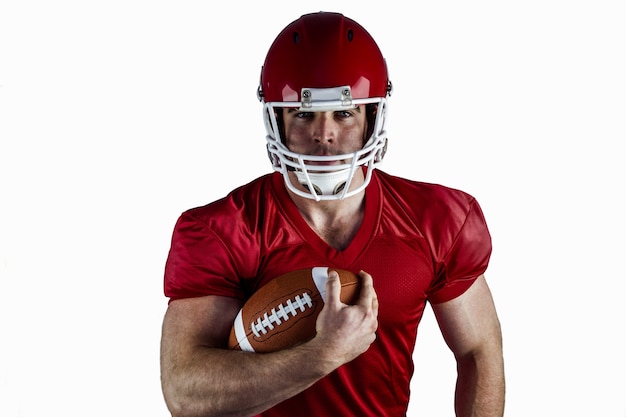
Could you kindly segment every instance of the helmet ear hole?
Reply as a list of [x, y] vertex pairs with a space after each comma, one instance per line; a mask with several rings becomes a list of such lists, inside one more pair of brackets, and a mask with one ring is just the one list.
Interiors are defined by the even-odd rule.
[[277, 168], [281, 166], [279, 157], [275, 154], [270, 151], [270, 145], [268, 144], [266, 148], [267, 148], [267, 153], [271, 163], [273, 167]]
[[388, 145], [388, 140], [386, 137], [384, 140], [384, 144], [382, 148], [378, 150], [374, 158], [374, 162], [377, 163], [381, 162], [383, 159], [387, 151]]
[[349, 29], [347, 33], [347, 37], [350, 42], [353, 40], [353, 35], [354, 37], [352, 29]]

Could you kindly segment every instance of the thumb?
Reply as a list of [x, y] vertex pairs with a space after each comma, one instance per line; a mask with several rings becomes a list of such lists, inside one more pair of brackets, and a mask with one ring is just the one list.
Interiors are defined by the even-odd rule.
[[341, 284], [338, 273], [333, 270], [328, 272], [328, 278], [326, 284], [326, 299], [325, 304], [332, 306], [339, 306], [341, 303], [340, 299], [341, 291]]

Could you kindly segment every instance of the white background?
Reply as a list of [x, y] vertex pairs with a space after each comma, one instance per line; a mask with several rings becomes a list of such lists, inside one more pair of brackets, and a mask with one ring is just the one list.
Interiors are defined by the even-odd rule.
[[[625, 220], [623, 143], [626, 138], [626, 16], [619, 1], [588, 0], [379, 2], [365, 1], [275, 2], [2, 0], [0, 8], [0, 416], [168, 416], [160, 391], [158, 357], [161, 320], [167, 304], [162, 292], [162, 273], [174, 222], [182, 210], [215, 200], [235, 187], [269, 171], [260, 106], [255, 95], [261, 65], [270, 43], [283, 27], [304, 13], [322, 10], [339, 11], [363, 24], [376, 38], [387, 59], [394, 87], [388, 123], [391, 145], [383, 169], [395, 174], [463, 189], [479, 198], [492, 232], [495, 250], [487, 273], [503, 326], [508, 384], [507, 416], [626, 416], [625, 309], [623, 301]], [[427, 310], [418, 339], [410, 416], [451, 416], [455, 364]]]

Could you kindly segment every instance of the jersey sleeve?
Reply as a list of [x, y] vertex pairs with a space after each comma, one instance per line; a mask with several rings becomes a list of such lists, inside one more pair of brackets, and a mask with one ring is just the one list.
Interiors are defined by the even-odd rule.
[[180, 216], [174, 228], [171, 245], [165, 267], [164, 286], [165, 295], [171, 300], [210, 295], [218, 295], [239, 298], [243, 298], [243, 294], [235, 265], [227, 244], [206, 223], [194, 216], [192, 212], [186, 212]]
[[446, 245], [446, 251], [442, 255], [441, 261], [436, 263], [435, 279], [428, 293], [428, 300], [433, 303], [439, 303], [451, 300], [464, 293], [487, 268], [492, 249], [491, 237], [482, 211], [477, 201], [472, 199], [466, 211], [464, 219], [459, 216], [460, 228], [456, 234], [450, 234], [449, 244]]

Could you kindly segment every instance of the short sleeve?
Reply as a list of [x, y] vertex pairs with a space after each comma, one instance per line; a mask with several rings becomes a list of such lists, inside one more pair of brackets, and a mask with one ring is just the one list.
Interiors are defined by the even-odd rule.
[[171, 300], [209, 295], [218, 295], [239, 298], [243, 298], [243, 292], [241, 288], [235, 266], [228, 248], [207, 224], [197, 218], [189, 211], [180, 216], [174, 228], [171, 245], [165, 267], [164, 286], [165, 295]]
[[457, 297], [466, 291], [480, 275], [484, 273], [488, 265], [492, 249], [491, 237], [482, 211], [476, 200], [472, 199], [468, 207], [467, 213], [456, 236], [452, 241], [448, 251], [443, 258], [441, 263], [437, 267], [435, 280], [428, 293], [429, 302], [438, 303], [448, 301]]

